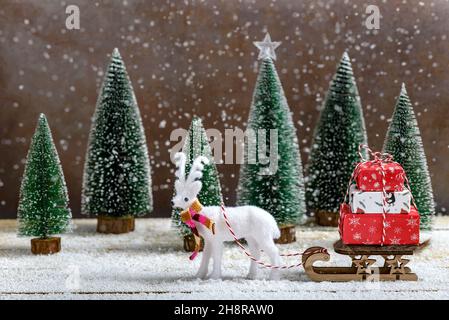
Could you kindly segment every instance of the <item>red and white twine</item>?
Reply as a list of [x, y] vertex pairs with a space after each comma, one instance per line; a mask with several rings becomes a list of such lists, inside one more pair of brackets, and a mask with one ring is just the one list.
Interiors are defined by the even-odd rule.
[[380, 169], [382, 176], [382, 195], [383, 193], [382, 200], [382, 227], [382, 231], [381, 246], [383, 246], [385, 242], [386, 238], [386, 230], [387, 226], [386, 217], [386, 198], [387, 196], [385, 188], [386, 181], [385, 174], [383, 167], [383, 164], [381, 159], [379, 159], [379, 163], [381, 170]]
[[[303, 264], [301, 263], [289, 265], [274, 265], [267, 263], [255, 258], [241, 243], [237, 237], [230, 223], [226, 214], [225, 208], [223, 202], [221, 205], [221, 211], [225, 221], [227, 227], [229, 231], [233, 237], [234, 241], [251, 260], [260, 265], [266, 268], [279, 270], [295, 268], [295, 267], [299, 267]], [[280, 256], [287, 257], [300, 256], [305, 253], [289, 253], [287, 254], [280, 254]], [[313, 254], [316, 253], [327, 253], [327, 249], [321, 248], [309, 253]]]

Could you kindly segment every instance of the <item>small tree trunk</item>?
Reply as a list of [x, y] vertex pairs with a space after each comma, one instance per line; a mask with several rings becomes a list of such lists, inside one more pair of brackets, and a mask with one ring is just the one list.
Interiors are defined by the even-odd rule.
[[275, 243], [280, 244], [286, 244], [296, 242], [296, 233], [295, 226], [293, 225], [287, 225], [279, 227], [281, 234], [280, 238], [275, 240]]
[[97, 233], [113, 234], [117, 234], [128, 233], [134, 231], [135, 227], [135, 220], [133, 216], [115, 217], [105, 216], [100, 214], [97, 218]]
[[325, 226], [338, 227], [339, 217], [339, 213], [337, 212], [322, 211], [318, 211], [317, 213], [316, 211], [316, 220], [317, 224], [321, 226]]
[[31, 252], [34, 254], [42, 254], [47, 255], [56, 253], [60, 251], [61, 249], [61, 238], [59, 237], [52, 237], [43, 239], [41, 238], [37, 238], [31, 239]]
[[135, 219], [136, 218], [132, 217], [130, 226], [130, 232], [135, 231]]
[[[190, 234], [191, 235], [188, 235], [184, 236], [184, 250], [188, 252], [193, 252], [195, 249], [195, 241], [194, 236]], [[200, 251], [203, 251], [204, 247], [204, 240], [205, 239], [201, 238], [200, 249]]]

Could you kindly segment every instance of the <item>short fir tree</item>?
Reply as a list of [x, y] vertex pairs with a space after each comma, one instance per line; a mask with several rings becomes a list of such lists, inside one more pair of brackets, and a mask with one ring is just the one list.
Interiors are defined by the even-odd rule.
[[413, 109], [404, 84], [398, 97], [392, 119], [387, 132], [383, 148], [384, 151], [393, 155], [393, 159], [402, 165], [410, 183], [411, 191], [421, 218], [421, 228], [426, 229], [430, 229], [431, 225], [431, 218], [435, 211], [435, 207], [430, 176], [419, 128]]
[[[193, 118], [183, 145], [182, 151], [186, 156], [186, 175], [188, 175], [194, 160], [199, 156], [204, 156], [209, 159], [209, 164], [205, 165], [203, 171], [203, 175], [201, 180], [202, 184], [202, 189], [198, 195], [198, 199], [203, 206], [219, 206], [223, 201], [218, 173], [211, 150], [206, 132], [200, 118], [195, 116]], [[191, 234], [190, 228], [180, 220], [180, 213], [182, 210], [178, 208], [174, 208], [172, 211], [172, 223], [182, 236], [186, 236]]]
[[53, 235], [60, 234], [70, 230], [71, 211], [68, 206], [68, 195], [64, 177], [57, 151], [53, 142], [52, 135], [45, 115], [41, 114], [33, 137], [30, 145], [21, 186], [18, 210], [18, 234], [21, 236], [31, 236], [46, 239]]
[[[237, 193], [237, 204], [242, 205], [253, 205], [262, 208], [271, 213], [280, 226], [296, 224], [305, 212], [304, 183], [301, 160], [296, 132], [289, 107], [273, 61], [271, 57], [264, 57], [261, 61], [260, 68], [250, 109], [247, 132], [253, 132], [252, 138], [250, 134], [245, 141], [244, 162], [241, 167]], [[270, 130], [277, 130], [278, 137], [277, 142], [277, 170], [268, 173], [267, 169], [270, 165], [260, 159], [259, 150], [262, 146], [268, 159], [270, 153]], [[265, 147], [259, 144], [258, 132], [264, 132], [258, 130], [265, 130]], [[250, 142], [253, 146], [254, 154], [250, 155], [249, 147]], [[257, 161], [249, 161], [251, 157]], [[269, 174], [260, 174], [264, 172]]]
[[355, 167], [355, 163], [359, 161], [358, 149], [360, 144], [367, 144], [367, 138], [361, 103], [352, 68], [348, 54], [345, 51], [332, 81], [314, 133], [314, 137], [306, 170], [306, 196], [308, 209], [316, 214], [320, 211], [334, 213], [338, 212], [340, 204], [343, 200], [347, 189], [349, 180]]
[[112, 53], [112, 58], [107, 70], [97, 104], [90, 135], [84, 171], [82, 205], [82, 213], [93, 215], [105, 215], [113, 217], [134, 216], [141, 216], [152, 211], [153, 200], [151, 190], [151, 184], [150, 167], [146, 141], [139, 110], [133, 89], [123, 61], [117, 49]]

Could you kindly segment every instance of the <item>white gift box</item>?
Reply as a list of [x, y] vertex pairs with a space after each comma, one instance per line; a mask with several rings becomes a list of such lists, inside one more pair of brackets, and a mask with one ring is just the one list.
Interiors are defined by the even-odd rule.
[[[350, 187], [349, 203], [353, 213], [383, 213], [383, 192], [359, 191], [354, 184]], [[405, 189], [403, 191], [395, 192], [387, 192], [385, 212], [391, 214], [408, 213], [410, 212], [411, 196], [409, 190]]]

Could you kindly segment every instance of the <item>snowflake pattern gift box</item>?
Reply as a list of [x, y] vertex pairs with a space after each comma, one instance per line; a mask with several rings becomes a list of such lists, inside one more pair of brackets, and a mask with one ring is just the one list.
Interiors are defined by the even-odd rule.
[[[344, 203], [340, 209], [340, 230], [342, 242], [348, 245], [381, 245], [383, 225], [382, 213], [362, 214], [352, 213], [348, 204]], [[384, 245], [414, 245], [419, 244], [419, 236], [420, 218], [416, 208], [412, 206], [409, 213], [397, 214], [386, 214], [385, 227], [385, 233], [386, 233]]]
[[404, 183], [405, 175], [404, 170], [399, 163], [395, 162], [383, 163], [381, 165], [368, 161], [359, 165], [355, 174], [358, 189], [362, 191], [382, 191], [382, 169], [385, 175], [385, 191], [389, 192], [402, 191], [404, 188]]

